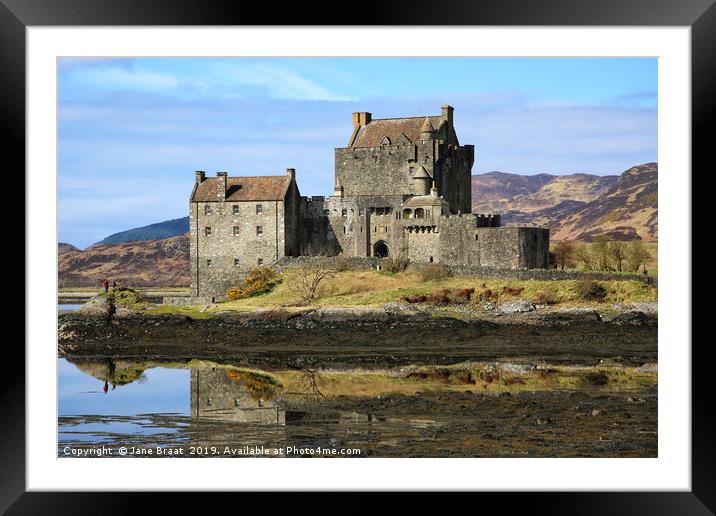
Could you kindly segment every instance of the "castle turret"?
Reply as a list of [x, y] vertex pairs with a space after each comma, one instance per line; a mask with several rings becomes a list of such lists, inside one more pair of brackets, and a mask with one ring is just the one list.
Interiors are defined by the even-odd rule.
[[421, 164], [413, 176], [415, 195], [428, 195], [432, 178], [425, 167]]
[[426, 117], [424, 122], [421, 127], [420, 132], [420, 140], [428, 140], [433, 139], [434, 128], [429, 119]]

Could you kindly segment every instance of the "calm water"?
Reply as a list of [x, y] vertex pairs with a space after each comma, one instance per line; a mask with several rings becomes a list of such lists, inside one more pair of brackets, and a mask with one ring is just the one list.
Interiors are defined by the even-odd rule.
[[58, 314], [68, 313], [73, 312], [79, 309], [82, 305], [83, 304], [58, 304]]
[[[263, 456], [274, 457], [378, 456], [393, 457], [610, 456], [657, 456], [657, 405], [655, 384], [637, 393], [566, 391], [487, 393], [479, 383], [458, 385], [441, 378], [421, 380], [407, 390], [383, 376], [370, 378], [353, 372], [287, 370], [267, 372], [204, 361], [140, 361], [112, 357], [58, 359], [59, 384], [58, 409], [58, 457], [96, 456], [229, 457]], [[326, 396], [319, 389], [333, 389], [333, 394]]]

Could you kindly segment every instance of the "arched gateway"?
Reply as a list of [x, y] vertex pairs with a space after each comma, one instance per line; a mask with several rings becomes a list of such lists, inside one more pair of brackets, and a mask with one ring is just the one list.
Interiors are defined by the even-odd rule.
[[375, 243], [374, 248], [374, 256], [380, 258], [385, 258], [389, 256], [389, 249], [386, 243], [382, 240]]

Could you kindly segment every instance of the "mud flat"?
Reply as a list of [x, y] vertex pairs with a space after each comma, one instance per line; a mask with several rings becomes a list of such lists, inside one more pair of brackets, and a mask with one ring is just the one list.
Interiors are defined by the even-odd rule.
[[273, 311], [225, 314], [199, 319], [178, 315], [135, 315], [104, 317], [69, 314], [59, 315], [59, 356], [70, 357], [95, 356], [230, 359], [235, 363], [255, 367], [269, 368], [287, 364], [303, 367], [390, 367], [409, 364], [448, 364], [466, 361], [506, 360], [560, 364], [594, 364], [604, 360], [636, 365], [657, 362], [657, 319], [633, 314], [604, 320], [589, 313], [565, 314], [524, 314], [494, 318], [461, 318], [420, 314], [396, 314], [383, 311], [318, 310], [294, 314], [283, 311]]

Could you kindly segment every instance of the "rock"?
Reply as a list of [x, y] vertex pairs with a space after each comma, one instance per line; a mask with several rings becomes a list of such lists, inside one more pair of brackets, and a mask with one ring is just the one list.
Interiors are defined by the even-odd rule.
[[631, 305], [634, 310], [647, 314], [654, 315], [658, 314], [658, 302], [655, 301], [651, 302], [635, 302]]
[[527, 312], [533, 311], [537, 308], [533, 303], [523, 300], [513, 300], [502, 303], [499, 308], [501, 313], [506, 314], [522, 313]]
[[658, 364], [652, 363], [646, 363], [642, 365], [635, 368], [635, 371], [640, 373], [645, 372], [654, 372], [654, 373], [658, 372]]
[[119, 305], [115, 305], [115, 309], [113, 315], [114, 318], [130, 317], [137, 314], [138, 312], [132, 309], [125, 306]]
[[114, 315], [114, 306], [108, 298], [103, 296], [98, 295], [93, 297], [75, 312], [80, 315], [89, 316], [94, 316], [110, 318]]
[[613, 318], [611, 320], [612, 323], [621, 325], [625, 324], [636, 325], [641, 325], [651, 323], [655, 321], [655, 319], [643, 312], [635, 310], [630, 310], [625, 312], [624, 312], [617, 315]]
[[598, 312], [591, 308], [561, 308], [554, 313], [565, 316], [571, 319], [583, 321], [601, 321], [602, 319]]
[[597, 409], [593, 409], [591, 414], [594, 418], [595, 417], [601, 414], [601, 410]]
[[389, 313], [394, 314], [415, 314], [422, 313], [420, 309], [410, 304], [406, 303], [393, 302], [389, 302], [382, 305], [382, 309]]

